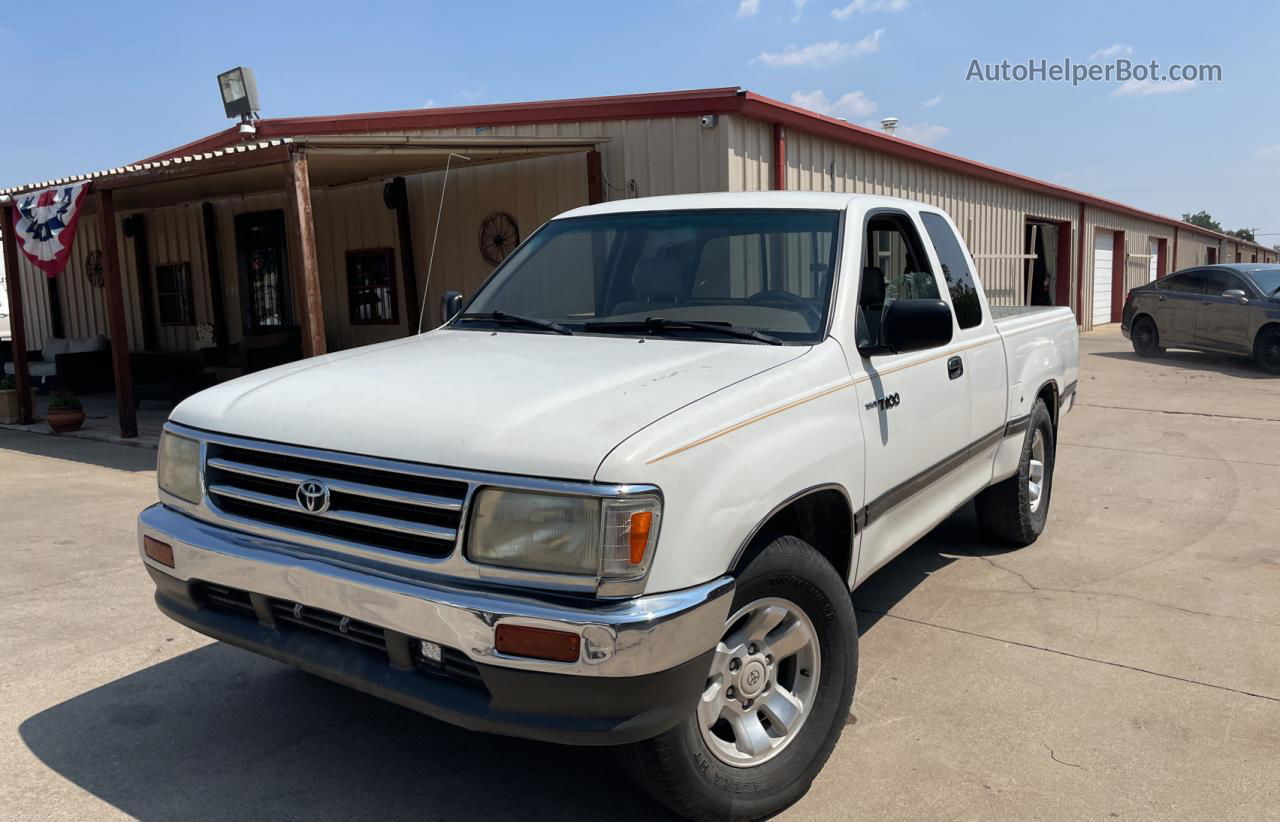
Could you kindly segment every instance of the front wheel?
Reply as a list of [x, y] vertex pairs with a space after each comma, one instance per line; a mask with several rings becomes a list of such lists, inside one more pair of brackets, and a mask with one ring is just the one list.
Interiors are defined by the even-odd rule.
[[1254, 356], [1256, 362], [1265, 372], [1280, 375], [1280, 327], [1271, 327], [1259, 334], [1255, 343]]
[[751, 820], [777, 813], [802, 797], [827, 760], [845, 725], [853, 693], [857, 666], [857, 627], [847, 585], [828, 561], [804, 541], [789, 535], [772, 538], [739, 576], [731, 612], [695, 713], [659, 737], [617, 749], [622, 765], [639, 785], [671, 810], [693, 820]]

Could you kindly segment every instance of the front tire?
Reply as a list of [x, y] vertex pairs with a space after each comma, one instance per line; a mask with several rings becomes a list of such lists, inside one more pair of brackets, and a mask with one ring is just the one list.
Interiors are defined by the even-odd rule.
[[1055, 433], [1048, 409], [1043, 399], [1038, 399], [1033, 408], [1018, 470], [1013, 476], [984, 490], [975, 499], [979, 521], [984, 531], [999, 540], [1017, 547], [1023, 547], [1034, 542], [1043, 530], [1047, 519], [1053, 480], [1055, 457]]
[[1131, 332], [1131, 337], [1134, 350], [1140, 357], [1156, 357], [1165, 354], [1165, 349], [1159, 345], [1159, 334], [1154, 320], [1147, 316], [1141, 316], [1135, 320]]
[[830, 755], [846, 723], [855, 684], [858, 646], [857, 627], [847, 585], [828, 561], [804, 541], [792, 536], [779, 536], [768, 541], [739, 576], [731, 612], [696, 712], [659, 737], [617, 749], [619, 760], [635, 782], [673, 811], [691, 820], [754, 820], [779, 812], [802, 797]]
[[1270, 327], [1261, 332], [1257, 337], [1254, 348], [1254, 358], [1259, 367], [1268, 373], [1275, 375], [1280, 375], [1280, 327]]

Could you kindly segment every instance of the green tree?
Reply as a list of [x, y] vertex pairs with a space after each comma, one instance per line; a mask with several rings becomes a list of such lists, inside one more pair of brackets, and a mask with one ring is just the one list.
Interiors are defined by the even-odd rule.
[[1194, 214], [1184, 213], [1182, 219], [1186, 222], [1217, 232], [1223, 232], [1222, 226], [1204, 209]]
[[1226, 232], [1227, 234], [1241, 238], [1249, 242], [1255, 242], [1255, 235], [1253, 230], [1249, 228], [1242, 228], [1235, 230]]

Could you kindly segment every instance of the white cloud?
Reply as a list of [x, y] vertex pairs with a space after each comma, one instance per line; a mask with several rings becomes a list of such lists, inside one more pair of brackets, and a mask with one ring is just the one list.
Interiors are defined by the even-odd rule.
[[1133, 47], [1127, 44], [1117, 43], [1106, 48], [1097, 50], [1090, 55], [1090, 60], [1097, 60], [1125, 56], [1131, 56], [1134, 52]]
[[469, 102], [478, 100], [486, 94], [487, 90], [487, 86], [482, 86], [472, 89], [463, 89], [458, 91], [457, 96], [463, 100]]
[[1261, 159], [1273, 159], [1280, 158], [1280, 143], [1275, 143], [1260, 147], [1256, 152], [1256, 156]]
[[831, 65], [861, 55], [878, 51], [884, 29], [878, 29], [855, 43], [835, 41], [818, 42], [800, 48], [790, 44], [780, 52], [763, 52], [749, 62], [754, 63], [758, 62], [770, 67], [799, 67]]
[[[896, 137], [912, 142], [928, 145], [932, 145], [942, 140], [949, 135], [951, 129], [945, 126], [925, 123], [899, 123], [894, 133]], [[879, 128], [879, 123], [867, 124], [870, 128]]]
[[790, 20], [793, 23], [799, 22], [803, 15], [803, 11], [810, 1], [811, 0], [793, 0], [795, 11]]
[[738, 7], [736, 16], [740, 19], [756, 15], [759, 11], [759, 0], [740, 0]]
[[877, 104], [860, 91], [846, 93], [834, 101], [829, 100], [822, 89], [810, 91], [793, 91], [790, 96], [790, 104], [825, 115], [847, 119], [859, 118], [871, 115], [877, 109]]
[[432, 108], [436, 105], [433, 98], [427, 100], [422, 104], [421, 108]]
[[901, 12], [907, 8], [910, 0], [852, 0], [846, 6], [832, 10], [831, 15], [835, 18], [841, 20], [847, 19], [855, 14], [865, 14], [875, 12]]
[[931, 108], [936, 106], [944, 100], [943, 95], [939, 94], [925, 101], [923, 101], [922, 106], [927, 108]]
[[1112, 92], [1112, 96], [1143, 96], [1159, 94], [1178, 93], [1188, 91], [1196, 87], [1196, 82], [1191, 80], [1167, 81], [1139, 80], [1132, 79], [1123, 83]]

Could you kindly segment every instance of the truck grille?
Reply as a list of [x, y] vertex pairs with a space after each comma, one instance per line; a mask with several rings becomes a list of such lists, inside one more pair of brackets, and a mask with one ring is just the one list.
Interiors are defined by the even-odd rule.
[[[267, 446], [250, 448], [212, 442], [208, 443], [204, 474], [207, 493], [212, 504], [222, 513], [266, 525], [419, 556], [437, 558], [449, 555], [455, 547], [468, 485], [464, 482], [351, 462], [306, 457]], [[324, 491], [327, 502], [308, 508], [300, 501], [309, 497], [299, 492], [300, 486], [314, 482], [309, 491]]]

